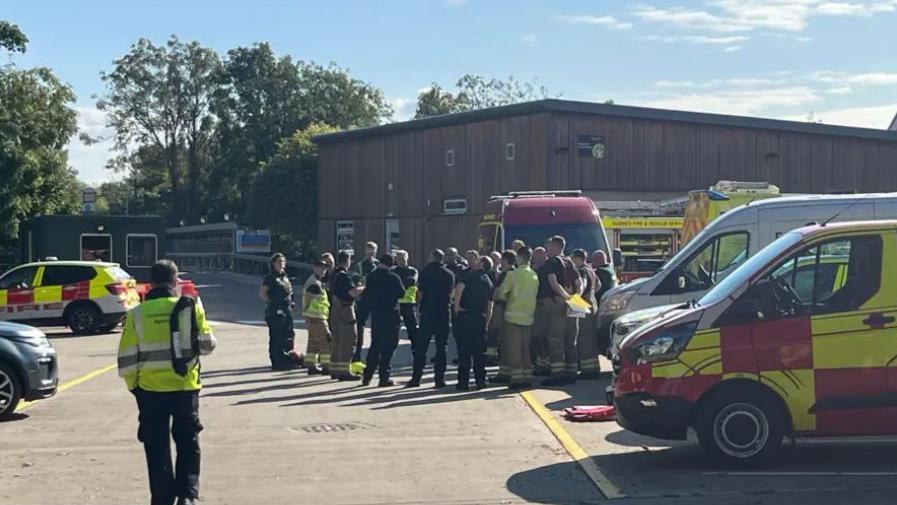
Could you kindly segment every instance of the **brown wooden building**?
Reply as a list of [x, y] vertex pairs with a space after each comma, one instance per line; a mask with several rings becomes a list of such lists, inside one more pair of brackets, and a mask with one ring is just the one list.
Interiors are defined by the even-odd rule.
[[411, 251], [413, 263], [422, 263], [425, 252], [435, 247], [474, 248], [478, 221], [488, 197], [514, 190], [580, 189], [597, 201], [656, 200], [684, 196], [688, 190], [707, 187], [720, 180], [765, 181], [778, 185], [783, 192], [829, 193], [840, 192], [897, 191], [897, 131], [882, 130], [558, 100], [544, 100], [484, 110], [441, 116], [325, 135], [316, 138], [320, 151], [319, 176], [319, 243], [322, 250], [353, 249], [359, 254], [366, 240]]

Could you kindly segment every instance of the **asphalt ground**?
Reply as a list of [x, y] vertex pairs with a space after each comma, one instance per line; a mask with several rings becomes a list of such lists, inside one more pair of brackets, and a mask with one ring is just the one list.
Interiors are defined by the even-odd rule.
[[[195, 273], [190, 276], [197, 283], [220, 344], [217, 352], [203, 361], [204, 388], [201, 398], [203, 464], [202, 503], [225, 504], [547, 503], [552, 504], [598, 503], [609, 497], [622, 503], [722, 503], [743, 504], [894, 503], [897, 486], [897, 443], [875, 440], [828, 443], [801, 442], [784, 454], [780, 465], [762, 472], [730, 473], [714, 467], [702, 457], [694, 441], [674, 443], [637, 436], [621, 429], [615, 422], [571, 423], [559, 415], [564, 406], [602, 404], [608, 377], [559, 389], [537, 389], [520, 396], [500, 387], [460, 394], [450, 387], [455, 377], [450, 365], [449, 389], [435, 390], [429, 374], [420, 389], [362, 387], [352, 383], [336, 383], [301, 371], [271, 372], [267, 365], [267, 332], [260, 320], [263, 307], [256, 297], [259, 279], [233, 274]], [[63, 328], [47, 328], [60, 357], [61, 391], [56, 397], [23, 406], [14, 420], [0, 425], [0, 504], [133, 504], [149, 502], [142, 449], [136, 438], [136, 406], [112, 367], [119, 334], [74, 338]], [[394, 376], [400, 384], [410, 376], [410, 347], [404, 339], [395, 358]], [[303, 323], [297, 320], [297, 339], [304, 341]]]

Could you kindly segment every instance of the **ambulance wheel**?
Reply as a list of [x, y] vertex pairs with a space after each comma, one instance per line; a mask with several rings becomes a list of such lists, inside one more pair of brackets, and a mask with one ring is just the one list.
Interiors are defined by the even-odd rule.
[[19, 381], [18, 376], [13, 369], [3, 364], [0, 364], [0, 421], [4, 421], [10, 419], [14, 414], [22, 396], [22, 388]]
[[709, 456], [726, 466], [740, 468], [749, 468], [769, 465], [774, 461], [781, 448], [783, 438], [786, 428], [786, 418], [781, 405], [770, 393], [758, 391], [734, 391], [730, 390], [714, 396], [706, 402], [698, 413], [696, 428], [700, 445]]
[[101, 317], [99, 311], [91, 305], [81, 303], [71, 308], [65, 317], [66, 323], [75, 335], [92, 335], [98, 333], [101, 323]]

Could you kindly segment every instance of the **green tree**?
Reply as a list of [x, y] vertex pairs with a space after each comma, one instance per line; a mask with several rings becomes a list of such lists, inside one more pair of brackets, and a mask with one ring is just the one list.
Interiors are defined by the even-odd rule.
[[[9, 243], [15, 240], [21, 220], [40, 214], [70, 213], [77, 211], [79, 200], [78, 194], [79, 188], [75, 172], [69, 168], [66, 147], [69, 138], [77, 132], [76, 111], [70, 107], [76, 99], [72, 89], [58, 80], [50, 70], [45, 68], [19, 69], [12, 64], [0, 67], [0, 181], [0, 241]], [[24, 52], [27, 39], [16, 26], [0, 21], [0, 46], [8, 51]]]
[[274, 157], [263, 166], [254, 186], [249, 211], [249, 223], [256, 228], [268, 228], [279, 244], [293, 257], [309, 259], [316, 253], [317, 222], [317, 177], [318, 169], [317, 146], [312, 140], [313, 136], [337, 131], [336, 127], [314, 124], [281, 142]]
[[521, 82], [510, 76], [507, 80], [489, 79], [478, 75], [466, 74], [456, 82], [454, 94], [445, 90], [436, 84], [432, 84], [429, 89], [419, 94], [417, 111], [415, 117], [417, 119], [434, 115], [483, 109], [548, 98], [553, 97], [548, 89], [535, 81], [527, 82]]
[[[212, 92], [217, 89], [221, 63], [216, 54], [194, 42], [184, 44], [173, 35], [164, 45], [157, 46], [147, 39], [140, 39], [122, 58], [115, 60], [113, 69], [110, 73], [102, 72], [101, 76], [107, 87], [105, 95], [97, 102], [98, 108], [106, 112], [109, 118], [108, 126], [114, 128], [116, 148], [125, 153], [134, 145], [153, 146], [163, 153], [171, 188], [172, 210], [175, 217], [186, 217], [192, 222], [198, 222], [199, 182], [201, 175], [201, 156], [214, 126], [214, 117], [211, 111]], [[185, 179], [182, 169], [185, 152], [187, 171]], [[182, 186], [186, 178], [188, 191], [183, 195]]]

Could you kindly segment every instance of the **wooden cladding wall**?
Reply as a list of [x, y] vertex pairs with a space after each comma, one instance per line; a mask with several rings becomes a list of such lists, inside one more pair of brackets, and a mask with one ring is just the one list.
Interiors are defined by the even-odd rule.
[[[513, 190], [541, 189], [545, 187], [547, 176], [547, 153], [546, 148], [547, 114], [536, 114], [397, 134], [348, 142], [321, 145], [319, 168], [319, 214], [321, 219], [354, 219], [358, 218], [436, 216], [443, 215], [443, 200], [449, 198], [467, 198], [468, 213], [478, 214], [490, 196]], [[514, 160], [505, 159], [507, 143], [514, 143]], [[454, 164], [447, 167], [445, 153], [453, 150]]]
[[[549, 148], [551, 158], [549, 188], [560, 189], [641, 191], [686, 191], [711, 185], [720, 180], [765, 181], [778, 185], [784, 192], [809, 193], [897, 191], [897, 142], [886, 141], [674, 122], [578, 115], [555, 115], [550, 122], [552, 144]], [[604, 136], [605, 158], [599, 159], [577, 155], [577, 138], [581, 135]]]

